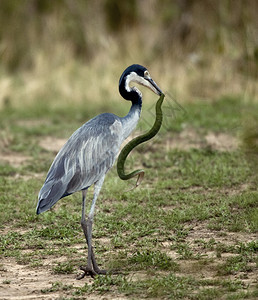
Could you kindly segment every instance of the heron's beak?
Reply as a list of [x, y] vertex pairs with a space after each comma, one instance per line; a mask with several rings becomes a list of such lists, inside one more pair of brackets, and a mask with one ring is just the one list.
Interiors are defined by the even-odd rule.
[[163, 95], [163, 93], [156, 83], [155, 82], [151, 77], [146, 77], [145, 79], [147, 80], [149, 84], [146, 86], [149, 88], [155, 93], [160, 96], [162, 93]]

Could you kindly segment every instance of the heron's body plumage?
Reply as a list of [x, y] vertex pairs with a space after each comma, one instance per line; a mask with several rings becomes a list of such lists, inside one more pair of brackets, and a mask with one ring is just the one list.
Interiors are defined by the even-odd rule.
[[86, 189], [102, 178], [114, 164], [119, 152], [120, 147], [123, 142], [130, 134], [136, 126], [140, 116], [140, 103], [138, 107], [134, 106], [130, 111], [126, 117], [122, 118], [110, 113], [101, 114], [90, 120], [74, 132], [59, 152], [53, 162], [49, 170], [44, 184], [39, 193], [37, 211], [38, 214], [50, 209], [58, 200], [75, 192]]

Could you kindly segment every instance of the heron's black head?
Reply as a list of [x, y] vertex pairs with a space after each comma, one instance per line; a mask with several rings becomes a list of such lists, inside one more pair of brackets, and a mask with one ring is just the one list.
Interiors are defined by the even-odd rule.
[[162, 93], [161, 89], [158, 86], [153, 80], [150, 75], [148, 71], [145, 67], [142, 66], [137, 64], [132, 64], [134, 65], [129, 66], [123, 73], [120, 78], [119, 85], [119, 89], [120, 93], [125, 99], [133, 101], [136, 98], [142, 97], [140, 91], [135, 87], [130, 87], [130, 83], [133, 82], [137, 83], [144, 86], [148, 88], [158, 95], [160, 96]]

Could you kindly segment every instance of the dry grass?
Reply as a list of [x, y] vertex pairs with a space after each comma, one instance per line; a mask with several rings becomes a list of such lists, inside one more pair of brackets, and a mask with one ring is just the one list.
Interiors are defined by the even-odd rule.
[[[105, 56], [109, 57], [108, 53], [101, 54], [92, 62], [80, 65], [74, 60], [70, 60], [69, 57], [64, 58], [64, 63], [54, 68], [46, 63], [47, 57], [43, 58], [39, 55], [37, 68], [32, 72], [21, 73], [18, 77], [5, 73], [0, 81], [0, 107], [9, 103], [13, 106], [17, 107], [31, 104], [42, 99], [47, 99], [53, 106], [60, 101], [69, 104], [80, 103], [92, 101], [102, 103], [104, 98], [118, 101], [119, 97], [118, 90], [118, 80], [124, 68], [132, 63], [138, 62], [146, 66], [143, 59], [128, 59], [124, 62], [116, 59], [106, 61]], [[244, 99], [248, 100], [253, 99], [257, 100], [258, 88], [257, 79], [236, 73], [234, 65], [215, 55], [211, 55], [204, 60], [209, 61], [209, 65], [205, 67], [199, 67], [197, 62], [192, 60], [192, 56], [187, 56], [184, 62], [168, 61], [153, 61], [147, 65], [152, 75], [165, 92], [173, 94], [180, 102], [191, 101], [202, 98], [206, 100], [211, 99], [218, 98], [224, 95], [242, 95]], [[152, 99], [150, 93], [144, 100]]]
[[[53, 106], [63, 103], [88, 103], [92, 101], [102, 103], [104, 99], [118, 101], [119, 97], [117, 88], [118, 80], [123, 70], [132, 63], [139, 63], [148, 67], [152, 75], [164, 91], [172, 93], [180, 102], [191, 101], [202, 98], [206, 100], [220, 97], [224, 95], [241, 95], [243, 99], [257, 99], [258, 90], [257, 77], [257, 19], [254, 13], [257, 3], [256, 1], [239, 2], [234, 4], [209, 0], [206, 6], [200, 1], [194, 1], [189, 4], [165, 1], [140, 1], [135, 12], [133, 25], [118, 25], [115, 32], [109, 29], [108, 17], [105, 4], [113, 1], [101, 1], [90, 6], [79, 1], [75, 6], [73, 1], [67, 0], [61, 8], [57, 10], [50, 6], [47, 13], [43, 14], [29, 0], [22, 10], [24, 14], [17, 12], [9, 17], [14, 23], [23, 20], [27, 12], [31, 13], [30, 22], [25, 26], [23, 35], [9, 24], [0, 43], [0, 53], [2, 57], [0, 68], [0, 107], [8, 105], [15, 107], [27, 105], [43, 99]], [[121, 15], [126, 19], [128, 9], [121, 4]], [[8, 65], [17, 66], [17, 71], [9, 73]], [[82, 48], [80, 55], [76, 52], [77, 46]], [[76, 39], [76, 33], [81, 39], [81, 45]], [[144, 101], [152, 100], [150, 95]], [[41, 22], [36, 21], [39, 15]], [[69, 21], [73, 27], [69, 29]], [[6, 32], [12, 32], [6, 36]]]

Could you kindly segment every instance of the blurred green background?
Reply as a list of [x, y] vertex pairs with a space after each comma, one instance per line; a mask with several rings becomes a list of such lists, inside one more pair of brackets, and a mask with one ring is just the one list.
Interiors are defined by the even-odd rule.
[[110, 99], [115, 100], [119, 99], [117, 87], [119, 78], [123, 70], [132, 63], [138, 63], [146, 66], [162, 89], [171, 93], [180, 101], [199, 99], [215, 99], [223, 95], [240, 95], [245, 99], [257, 99], [258, 55], [258, 0], [206, 0], [143, 0], [139, 1], [101, 0], [96, 1], [80, 0], [0, 0], [0, 106], [23, 106], [44, 99], [51, 107], [65, 102], [69, 103], [90, 101], [99, 102]]

